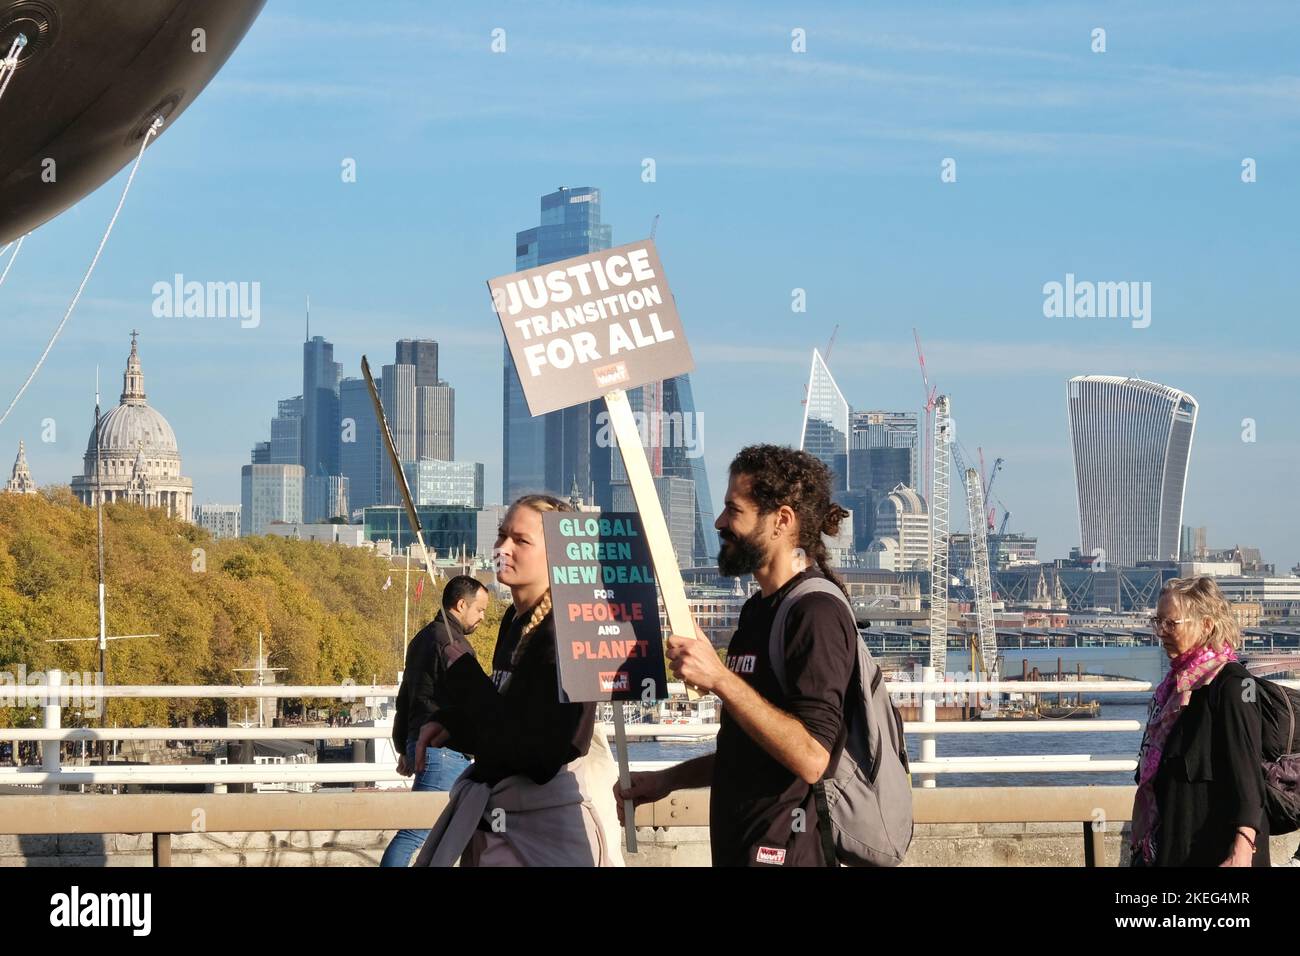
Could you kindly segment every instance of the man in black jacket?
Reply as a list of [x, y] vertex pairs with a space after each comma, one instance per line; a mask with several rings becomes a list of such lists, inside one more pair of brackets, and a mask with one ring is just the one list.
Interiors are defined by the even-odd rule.
[[[476, 579], [464, 575], [451, 578], [443, 589], [441, 610], [435, 619], [418, 632], [407, 647], [404, 672], [398, 695], [393, 727], [393, 742], [398, 755], [398, 773], [415, 776], [413, 791], [420, 792], [445, 789], [445, 777], [457, 762], [463, 769], [464, 763], [458, 756], [443, 749], [428, 748], [424, 770], [417, 774], [415, 750], [421, 726], [431, 719], [440, 706], [434, 696], [434, 688], [442, 675], [447, 647], [457, 645], [474, 654], [465, 635], [473, 632], [484, 619], [489, 599], [487, 588]], [[427, 836], [427, 830], [399, 830], [386, 849], [380, 866], [406, 867]]]

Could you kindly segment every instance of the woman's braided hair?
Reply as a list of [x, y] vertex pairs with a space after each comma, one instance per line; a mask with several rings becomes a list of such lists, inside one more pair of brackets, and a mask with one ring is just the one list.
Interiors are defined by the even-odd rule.
[[749, 496], [756, 502], [760, 515], [770, 514], [784, 505], [790, 507], [798, 517], [799, 529], [797, 545], [811, 561], [815, 562], [826, 577], [848, 594], [844, 584], [830, 568], [828, 551], [822, 535], [835, 538], [839, 533], [841, 523], [850, 513], [832, 500], [832, 473], [825, 463], [804, 451], [769, 443], [743, 447], [730, 464], [730, 476], [742, 474], [750, 478]]
[[[552, 597], [549, 587], [529, 614], [521, 632], [520, 639], [511, 656], [512, 667], [517, 666], [529, 644], [531, 636], [552, 610]], [[511, 506], [511, 510], [520, 507], [527, 507], [539, 513], [555, 511], [570, 512], [575, 510], [567, 501], [553, 496], [540, 494], [530, 494], [519, 497]]]

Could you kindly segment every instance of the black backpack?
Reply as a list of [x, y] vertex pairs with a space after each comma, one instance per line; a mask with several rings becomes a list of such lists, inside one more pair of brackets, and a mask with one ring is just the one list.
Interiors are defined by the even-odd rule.
[[1261, 706], [1261, 727], [1262, 761], [1266, 784], [1265, 803], [1271, 835], [1287, 834], [1300, 828], [1300, 742], [1297, 738], [1297, 716], [1300, 712], [1300, 690], [1287, 688], [1257, 676], [1255, 680]]

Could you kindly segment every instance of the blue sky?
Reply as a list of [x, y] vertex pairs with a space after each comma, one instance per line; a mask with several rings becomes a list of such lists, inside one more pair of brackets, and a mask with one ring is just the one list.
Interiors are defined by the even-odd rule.
[[[1201, 403], [1183, 522], [1208, 526], [1211, 545], [1256, 544], [1282, 571], [1300, 559], [1291, 502], [1300, 435], [1295, 406], [1300, 86], [1300, 9], [1291, 3], [678, 4], [388, 2], [380, 19], [355, 2], [272, 0], [238, 51], [196, 103], [149, 149], [123, 215], [80, 307], [32, 388], [0, 431], [5, 466], [22, 437], [38, 482], [68, 481], [86, 448], [96, 362], [115, 401], [132, 327], [139, 328], [149, 398], [173, 423], [198, 502], [239, 500], [239, 471], [253, 442], [267, 438], [277, 399], [300, 393], [303, 295], [312, 294], [312, 331], [332, 339], [347, 374], [358, 375], [361, 353], [386, 363], [399, 336], [437, 337], [458, 400], [457, 457], [486, 462], [488, 496], [500, 495], [501, 339], [483, 281], [513, 269], [513, 233], [537, 222], [539, 196], [561, 185], [599, 185], [616, 244], [644, 236], [659, 213], [658, 246], [698, 363], [693, 380], [716, 503], [731, 454], [749, 441], [797, 442], [809, 354], [841, 326], [829, 364], [854, 407], [917, 408], [923, 399], [911, 328], [920, 329], [933, 382], [950, 394], [964, 445], [1007, 460], [995, 493], [1013, 513], [1011, 528], [1040, 536], [1040, 554], [1062, 557], [1079, 534], [1065, 415], [1065, 379], [1077, 373], [1135, 374], [1189, 390]], [[29, 238], [0, 296], [6, 334], [0, 370], [6, 405], [66, 307], [117, 199], [125, 173]], [[180, 271], [188, 280], [261, 282], [262, 324], [253, 330], [228, 319], [154, 319], [151, 287]], [[1152, 283], [1152, 321], [1044, 318], [1042, 286], [1070, 272], [1082, 279]], [[791, 313], [792, 289], [806, 289], [807, 313]], [[1244, 157], [1257, 161], [1258, 182], [1240, 182]], [[57, 441], [41, 443], [41, 419], [56, 419]], [[792, 29], [806, 30], [807, 53], [791, 52]], [[956, 160], [957, 182], [940, 182], [941, 161]], [[358, 182], [342, 183], [340, 164], [355, 158]], [[1106, 53], [1090, 52], [1095, 27], [1106, 29]], [[656, 160], [656, 182], [641, 182], [642, 159]], [[1242, 442], [1242, 419], [1256, 420], [1257, 441]], [[493, 29], [505, 30], [506, 52], [490, 52]]]

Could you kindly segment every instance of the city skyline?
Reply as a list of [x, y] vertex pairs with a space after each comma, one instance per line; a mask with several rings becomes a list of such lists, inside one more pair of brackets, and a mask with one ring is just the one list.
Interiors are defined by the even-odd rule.
[[[1068, 13], [996, 5], [923, 24], [898, 12], [851, 13], [816, 4], [799, 14], [809, 53], [792, 55], [783, 15], [669, 6], [662, 18], [577, 3], [562, 24], [513, 4], [498, 11], [511, 39], [508, 54], [489, 53], [490, 18], [470, 11], [442, 11], [435, 29], [415, 4], [397, 3], [385, 24], [370, 24], [343, 3], [285, 4], [267, 12], [200, 100], [147, 151], [134, 188], [79, 312], [0, 435], [11, 456], [21, 439], [37, 482], [61, 482], [78, 471], [96, 364], [110, 375], [121, 335], [137, 325], [148, 335], [152, 380], [182, 445], [198, 503], [238, 501], [238, 467], [277, 401], [293, 394], [303, 295], [313, 294], [313, 329], [332, 341], [347, 377], [403, 337], [435, 338], [459, 391], [457, 458], [485, 462], [489, 498], [500, 488], [500, 335], [482, 283], [513, 268], [510, 236], [535, 214], [537, 197], [566, 182], [595, 184], [622, 238], [645, 234], [660, 213], [657, 241], [698, 363], [692, 381], [714, 501], [720, 501], [730, 456], [750, 441], [797, 444], [808, 351], [842, 325], [829, 366], [855, 407], [918, 410], [922, 400], [910, 328], [921, 330], [932, 382], [954, 396], [963, 443], [1005, 460], [997, 494], [1014, 514], [1010, 530], [1037, 535], [1042, 556], [1064, 556], [1078, 536], [1064, 381], [1081, 374], [1136, 375], [1191, 392], [1202, 402], [1182, 521], [1209, 528], [1211, 546], [1257, 545], [1280, 570], [1300, 560], [1293, 527], [1232, 504], [1243, 480], [1262, 502], [1283, 502], [1300, 441], [1287, 401], [1299, 349], [1288, 314], [1290, 283], [1275, 263], [1295, 258], [1291, 55], [1300, 13], [1282, 4], [1265, 4], [1276, 28], [1245, 43], [1229, 12], [1202, 5], [1196, 18], [1107, 8], [1111, 52], [1090, 54], [1087, 23]], [[71, 293], [121, 188], [121, 176], [29, 237], [0, 295], [9, 328], [0, 381], [21, 382]], [[149, 317], [152, 284], [180, 273], [201, 281], [261, 281], [261, 322]], [[1111, 319], [1045, 317], [1043, 286], [1067, 278], [1152, 283], [1149, 328]], [[595, 64], [646, 95], [639, 124], [578, 78]], [[351, 35], [385, 40], [361, 46], [362, 74], [331, 85], [330, 40]], [[414, 107], [369, 96], [370, 87], [445, 90]], [[635, 38], [609, 52], [599, 38], [615, 25], [636, 24]], [[1244, 157], [1259, 161], [1258, 182], [1241, 181]], [[340, 162], [356, 159], [357, 182], [340, 182]], [[939, 179], [946, 157], [956, 159], [956, 182]], [[793, 290], [806, 293], [806, 312], [792, 312]], [[522, 136], [540, 147], [519, 153], [508, 145]], [[644, 159], [655, 159], [655, 182], [643, 182]], [[579, 159], [564, 142], [592, 142]]]

